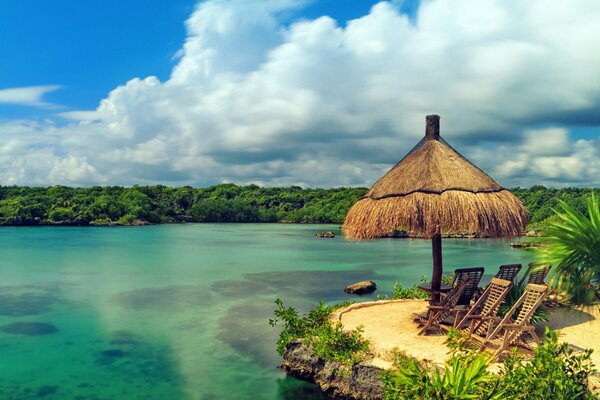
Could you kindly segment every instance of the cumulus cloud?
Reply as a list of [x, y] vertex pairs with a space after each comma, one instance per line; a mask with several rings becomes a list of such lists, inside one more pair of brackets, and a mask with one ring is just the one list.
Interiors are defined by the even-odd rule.
[[487, 160], [483, 162], [489, 165], [491, 161], [497, 161], [496, 167], [491, 169], [496, 174], [514, 185], [526, 186], [533, 183], [554, 186], [598, 186], [600, 173], [600, 140], [578, 140], [572, 141], [565, 129], [553, 129], [527, 130], [525, 142], [517, 146], [502, 146], [492, 153], [486, 154]]
[[43, 96], [49, 92], [60, 89], [60, 85], [46, 85], [44, 86], [34, 86], [0, 89], [0, 104], [9, 104], [31, 106], [50, 106], [53, 104], [43, 101]]
[[[10, 183], [132, 184], [136, 183], [205, 184], [226, 181], [272, 185], [297, 184], [308, 186], [370, 185], [423, 136], [425, 114], [442, 114], [442, 136], [507, 186], [541, 183], [598, 185], [599, 141], [571, 139], [568, 127], [577, 124], [600, 124], [587, 117], [600, 106], [600, 81], [595, 80], [600, 63], [600, 53], [591, 51], [600, 40], [600, 3], [595, 1], [535, 0], [527, 2], [440, 0], [422, 3], [413, 20], [401, 12], [399, 2], [379, 2], [368, 14], [343, 25], [327, 16], [289, 23], [289, 15], [304, 6], [303, 0], [211, 0], [200, 3], [186, 23], [188, 36], [169, 79], [161, 83], [156, 77], [135, 78], [113, 90], [92, 112], [63, 112], [62, 117], [78, 120], [64, 126], [15, 120], [0, 126], [0, 135], [5, 137], [4, 167], [0, 179]], [[28, 154], [40, 155], [29, 161]]]

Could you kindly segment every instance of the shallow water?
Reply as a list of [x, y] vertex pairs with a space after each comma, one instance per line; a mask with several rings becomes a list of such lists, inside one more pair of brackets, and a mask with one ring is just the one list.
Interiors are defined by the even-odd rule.
[[[285, 303], [304, 310], [321, 300], [336, 302], [354, 298], [343, 293], [344, 286], [357, 280], [372, 279], [378, 282], [378, 293], [391, 293], [394, 280], [410, 284], [431, 273], [431, 249], [429, 240], [389, 239], [353, 243], [340, 237], [333, 239], [316, 239], [314, 233], [337, 228], [327, 225], [240, 224], [190, 224], [141, 227], [66, 227], [0, 228], [0, 399], [324, 399], [314, 386], [287, 377], [276, 368], [281, 359], [274, 350], [277, 333], [267, 322], [272, 313], [275, 298], [281, 297]], [[445, 269], [449, 271], [459, 267], [485, 266], [492, 276], [499, 264], [532, 262], [533, 253], [511, 249], [505, 240], [450, 240], [443, 241]]]

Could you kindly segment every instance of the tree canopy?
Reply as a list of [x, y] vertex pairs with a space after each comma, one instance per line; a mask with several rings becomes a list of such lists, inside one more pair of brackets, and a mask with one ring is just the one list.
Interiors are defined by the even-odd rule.
[[[76, 188], [62, 186], [40, 187], [0, 186], [0, 225], [22, 225], [55, 224], [80, 225], [112, 223], [129, 224], [137, 220], [159, 223], [188, 221], [193, 222], [278, 222], [301, 223], [342, 223], [347, 211], [354, 202], [366, 193], [367, 188], [304, 189], [298, 186], [265, 188], [255, 185], [241, 186], [227, 183], [204, 188], [155, 186], [143, 186], [123, 187], [115, 186]], [[529, 212], [531, 226], [535, 229], [545, 226], [554, 218], [552, 209], [557, 207], [560, 199], [583, 213], [586, 209], [587, 200], [591, 195], [592, 189], [580, 188], [553, 189], [540, 186], [533, 186], [527, 189], [511, 189], [523, 202]]]

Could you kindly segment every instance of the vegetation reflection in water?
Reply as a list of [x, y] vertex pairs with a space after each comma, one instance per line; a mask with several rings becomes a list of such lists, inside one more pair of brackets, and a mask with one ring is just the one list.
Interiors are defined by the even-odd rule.
[[[375, 279], [381, 293], [392, 293], [394, 280], [409, 285], [431, 272], [430, 243], [422, 240], [382, 240], [367, 242], [349, 242], [338, 236], [333, 239], [316, 239], [313, 233], [337, 228], [326, 225], [229, 224], [193, 224], [142, 227], [92, 228], [74, 227], [0, 228], [0, 247], [3, 255], [0, 291], [0, 398], [63, 398], [226, 399], [317, 399], [324, 398], [315, 387], [288, 377], [275, 367], [281, 362], [274, 348], [278, 332], [267, 325], [278, 297], [302, 311], [320, 301], [339, 302], [351, 299], [342, 288], [354, 280]], [[510, 249], [507, 242], [487, 240], [445, 240], [444, 259], [447, 268], [484, 265], [492, 276], [499, 264], [532, 261], [533, 253]]]

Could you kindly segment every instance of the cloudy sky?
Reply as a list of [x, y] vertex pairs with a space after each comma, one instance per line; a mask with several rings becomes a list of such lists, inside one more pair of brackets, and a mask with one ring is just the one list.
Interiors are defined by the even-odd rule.
[[0, 185], [109, 185], [155, 184], [204, 186], [222, 182], [268, 185], [335, 186], [369, 186], [403, 156], [423, 136], [425, 114], [441, 114], [442, 137], [507, 187], [541, 184], [549, 186], [600, 186], [600, 3], [596, 0], [434, 0], [430, 1], [266, 0], [187, 0], [83, 2], [79, 0], [23, 1], [3, 3], [0, 25]]

